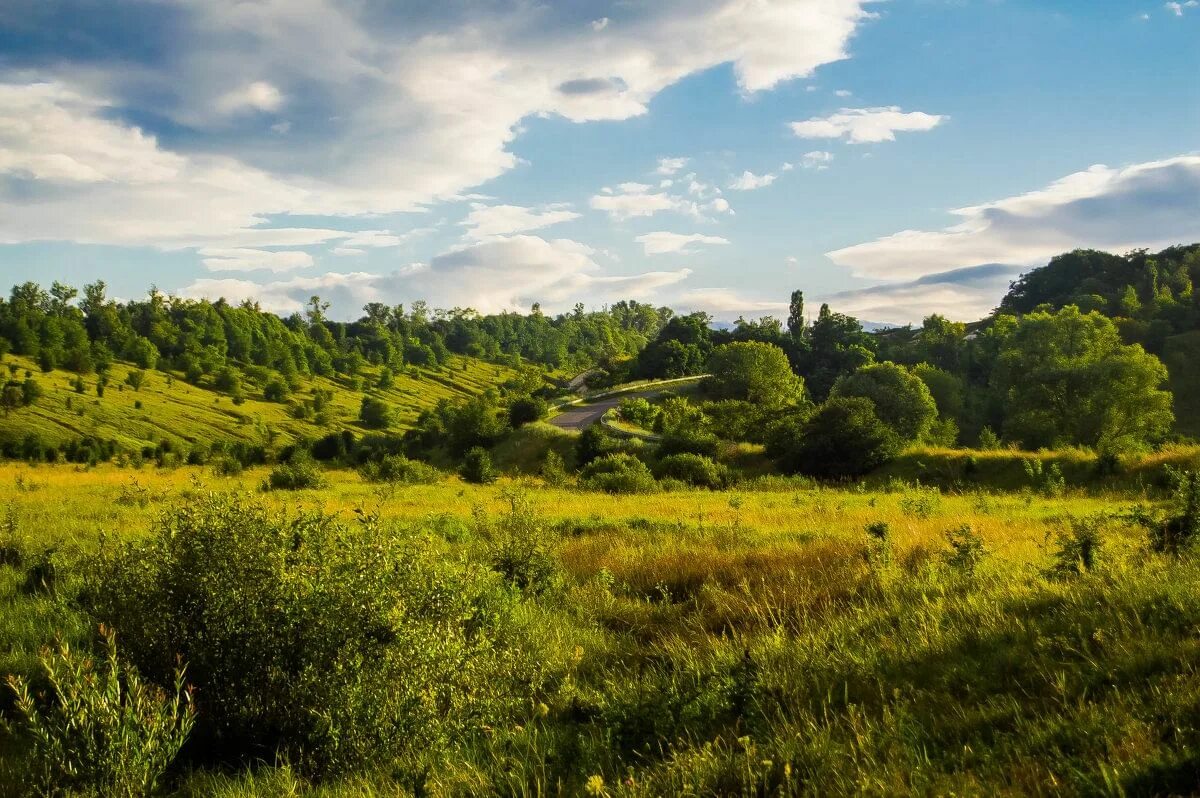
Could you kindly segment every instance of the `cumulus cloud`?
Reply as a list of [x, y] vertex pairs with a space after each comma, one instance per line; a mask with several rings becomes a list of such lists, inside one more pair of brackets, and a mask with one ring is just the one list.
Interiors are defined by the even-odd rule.
[[896, 132], [914, 132], [931, 130], [945, 120], [946, 116], [917, 112], [905, 112], [896, 106], [858, 109], [844, 108], [829, 116], [791, 123], [792, 132], [799, 137], [809, 139], [831, 139], [844, 138], [851, 143], [873, 143], [895, 140]]
[[1184, 10], [1188, 8], [1194, 8], [1200, 5], [1200, 0], [1187, 0], [1184, 2], [1167, 2], [1164, 7], [1175, 16], [1180, 17], [1184, 16]]
[[1038, 191], [952, 211], [962, 221], [938, 231], [907, 230], [872, 241], [826, 253], [835, 263], [850, 268], [856, 275], [882, 279], [903, 280], [981, 263], [1040, 264], [1055, 254], [1080, 247], [1124, 251], [1139, 247], [1156, 249], [1200, 238], [1200, 156], [1193, 155], [1117, 168], [1100, 165], [1067, 176]]
[[[632, 6], [617, 0], [582, 5], [504, 1], [477, 6], [449, 4], [417, 10], [410, 4], [180, 0], [122, 26], [101, 26], [56, 0], [36, 5], [39, 22], [60, 32], [54, 42], [88, 40], [92, 46], [70, 50], [41, 43], [8, 55], [0, 69], [4, 169], [26, 183], [0, 196], [0, 220], [6, 240], [62, 239], [105, 243], [202, 246], [212, 237], [258, 226], [274, 214], [347, 216], [421, 210], [436, 202], [459, 197], [519, 163], [510, 148], [524, 118], [555, 114], [574, 122], [621, 120], [644, 113], [655, 94], [688, 76], [728, 62], [742, 92], [760, 92], [846, 57], [846, 44], [868, 13], [865, 0], [673, 0]], [[104, 188], [77, 199], [55, 189], [65, 182]], [[258, 116], [286, 108], [298, 115], [268, 126]], [[171, 58], [138, 58], [169, 46]], [[156, 129], [173, 133], [168, 147], [153, 136]], [[128, 48], [130, 36], [146, 41], [146, 47]]]
[[804, 154], [801, 162], [804, 168], [809, 169], [823, 170], [827, 168], [834, 158], [832, 153], [825, 151], [811, 151]]
[[527, 207], [512, 205], [487, 205], [480, 203], [472, 203], [470, 212], [461, 224], [468, 228], [466, 235], [471, 238], [478, 239], [530, 231], [580, 218], [580, 214], [560, 205], [551, 205], [539, 210]]
[[313, 293], [321, 293], [341, 315], [353, 315], [366, 301], [398, 302], [421, 296], [437, 307], [472, 307], [482, 312], [526, 309], [535, 301], [549, 309], [564, 308], [585, 296], [595, 301], [652, 297], [658, 289], [684, 281], [691, 272], [686, 269], [618, 275], [605, 274], [594, 259], [596, 252], [586, 245], [567, 239], [547, 240], [533, 235], [494, 238], [450, 249], [425, 264], [418, 264], [384, 275], [363, 272], [337, 273], [264, 282], [224, 279], [196, 280], [183, 291], [184, 296], [225, 297], [231, 301], [254, 299], [275, 312], [288, 313], [299, 310]]
[[684, 168], [689, 163], [690, 159], [685, 157], [669, 157], [659, 159], [656, 173], [660, 175], [670, 176], [675, 174]]
[[690, 254], [696, 251], [691, 244], [720, 245], [730, 244], [728, 240], [722, 237], [699, 234], [681, 234], [670, 232], [658, 231], [641, 235], [635, 238], [636, 243], [642, 243], [645, 255], [672, 254]]
[[769, 186], [776, 180], [777, 175], [769, 173], [761, 175], [757, 175], [747, 170], [740, 176], [736, 178], [729, 184], [729, 188], [733, 190], [744, 191], [754, 190]]
[[674, 212], [697, 217], [701, 216], [701, 209], [696, 203], [683, 197], [667, 193], [665, 190], [653, 191], [650, 185], [638, 183], [622, 183], [615, 189], [606, 188], [590, 199], [589, 204], [592, 209], [604, 211], [615, 221], [623, 221], [634, 218], [651, 216], [660, 212]]

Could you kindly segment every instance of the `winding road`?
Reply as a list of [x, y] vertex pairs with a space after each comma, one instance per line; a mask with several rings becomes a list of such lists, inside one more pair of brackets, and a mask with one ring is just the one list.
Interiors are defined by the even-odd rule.
[[591, 400], [583, 400], [578, 404], [571, 405], [564, 407], [561, 413], [549, 419], [549, 423], [564, 429], [580, 431], [599, 421], [606, 412], [618, 406], [622, 400], [632, 398], [650, 398], [658, 395], [671, 386], [698, 381], [709, 375], [704, 374], [689, 377], [672, 379], [643, 385], [646, 390], [637, 390], [636, 386], [624, 391], [620, 388], [612, 390], [611, 395], [599, 396]]

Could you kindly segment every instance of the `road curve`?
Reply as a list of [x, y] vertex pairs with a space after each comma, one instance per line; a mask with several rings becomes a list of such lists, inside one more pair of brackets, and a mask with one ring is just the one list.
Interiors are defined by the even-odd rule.
[[643, 397], [647, 398], [656, 395], [657, 391], [630, 393], [596, 400], [590, 403], [568, 406], [560, 414], [549, 419], [549, 423], [564, 429], [580, 431], [599, 421], [606, 412], [618, 406], [621, 401], [628, 398]]

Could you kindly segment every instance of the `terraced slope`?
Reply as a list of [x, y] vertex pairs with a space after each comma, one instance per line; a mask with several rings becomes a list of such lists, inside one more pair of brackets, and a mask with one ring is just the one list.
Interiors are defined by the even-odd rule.
[[236, 406], [230, 397], [207, 387], [187, 384], [178, 373], [147, 371], [144, 385], [137, 391], [123, 383], [132, 366], [114, 363], [103, 398], [96, 395], [96, 375], [84, 376], [85, 392], [77, 393], [73, 386], [76, 375], [61, 370], [41, 374], [33, 362], [25, 358], [8, 357], [5, 362], [19, 365], [18, 380], [28, 368], [45, 393], [35, 404], [0, 418], [0, 442], [22, 439], [35, 432], [48, 444], [58, 444], [87, 435], [116, 440], [123, 448], [134, 449], [166, 439], [176, 443], [211, 443], [217, 440], [241, 440], [249, 442], [283, 442], [301, 436], [321, 436], [332, 430], [350, 429], [364, 433], [357, 420], [364, 390], [386, 401], [395, 408], [394, 431], [409, 427], [421, 412], [444, 398], [474, 396], [514, 375], [512, 369], [457, 355], [445, 367], [395, 375], [394, 385], [386, 390], [374, 389], [379, 371], [369, 367], [363, 370], [363, 388], [356, 389], [350, 379], [313, 378], [304, 380], [290, 401], [311, 400], [316, 390], [332, 390], [333, 423], [324, 427], [291, 416], [288, 402], [266, 402], [259, 387], [244, 380], [245, 402]]

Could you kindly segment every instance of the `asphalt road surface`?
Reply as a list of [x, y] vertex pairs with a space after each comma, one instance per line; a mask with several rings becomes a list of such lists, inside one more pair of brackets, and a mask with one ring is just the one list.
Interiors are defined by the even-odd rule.
[[591, 403], [576, 405], [565, 408], [561, 414], [549, 419], [549, 423], [564, 429], [580, 431], [598, 421], [609, 410], [616, 407], [622, 400], [637, 397], [651, 397], [662, 391], [649, 391], [640, 393], [629, 393], [597, 400]]

